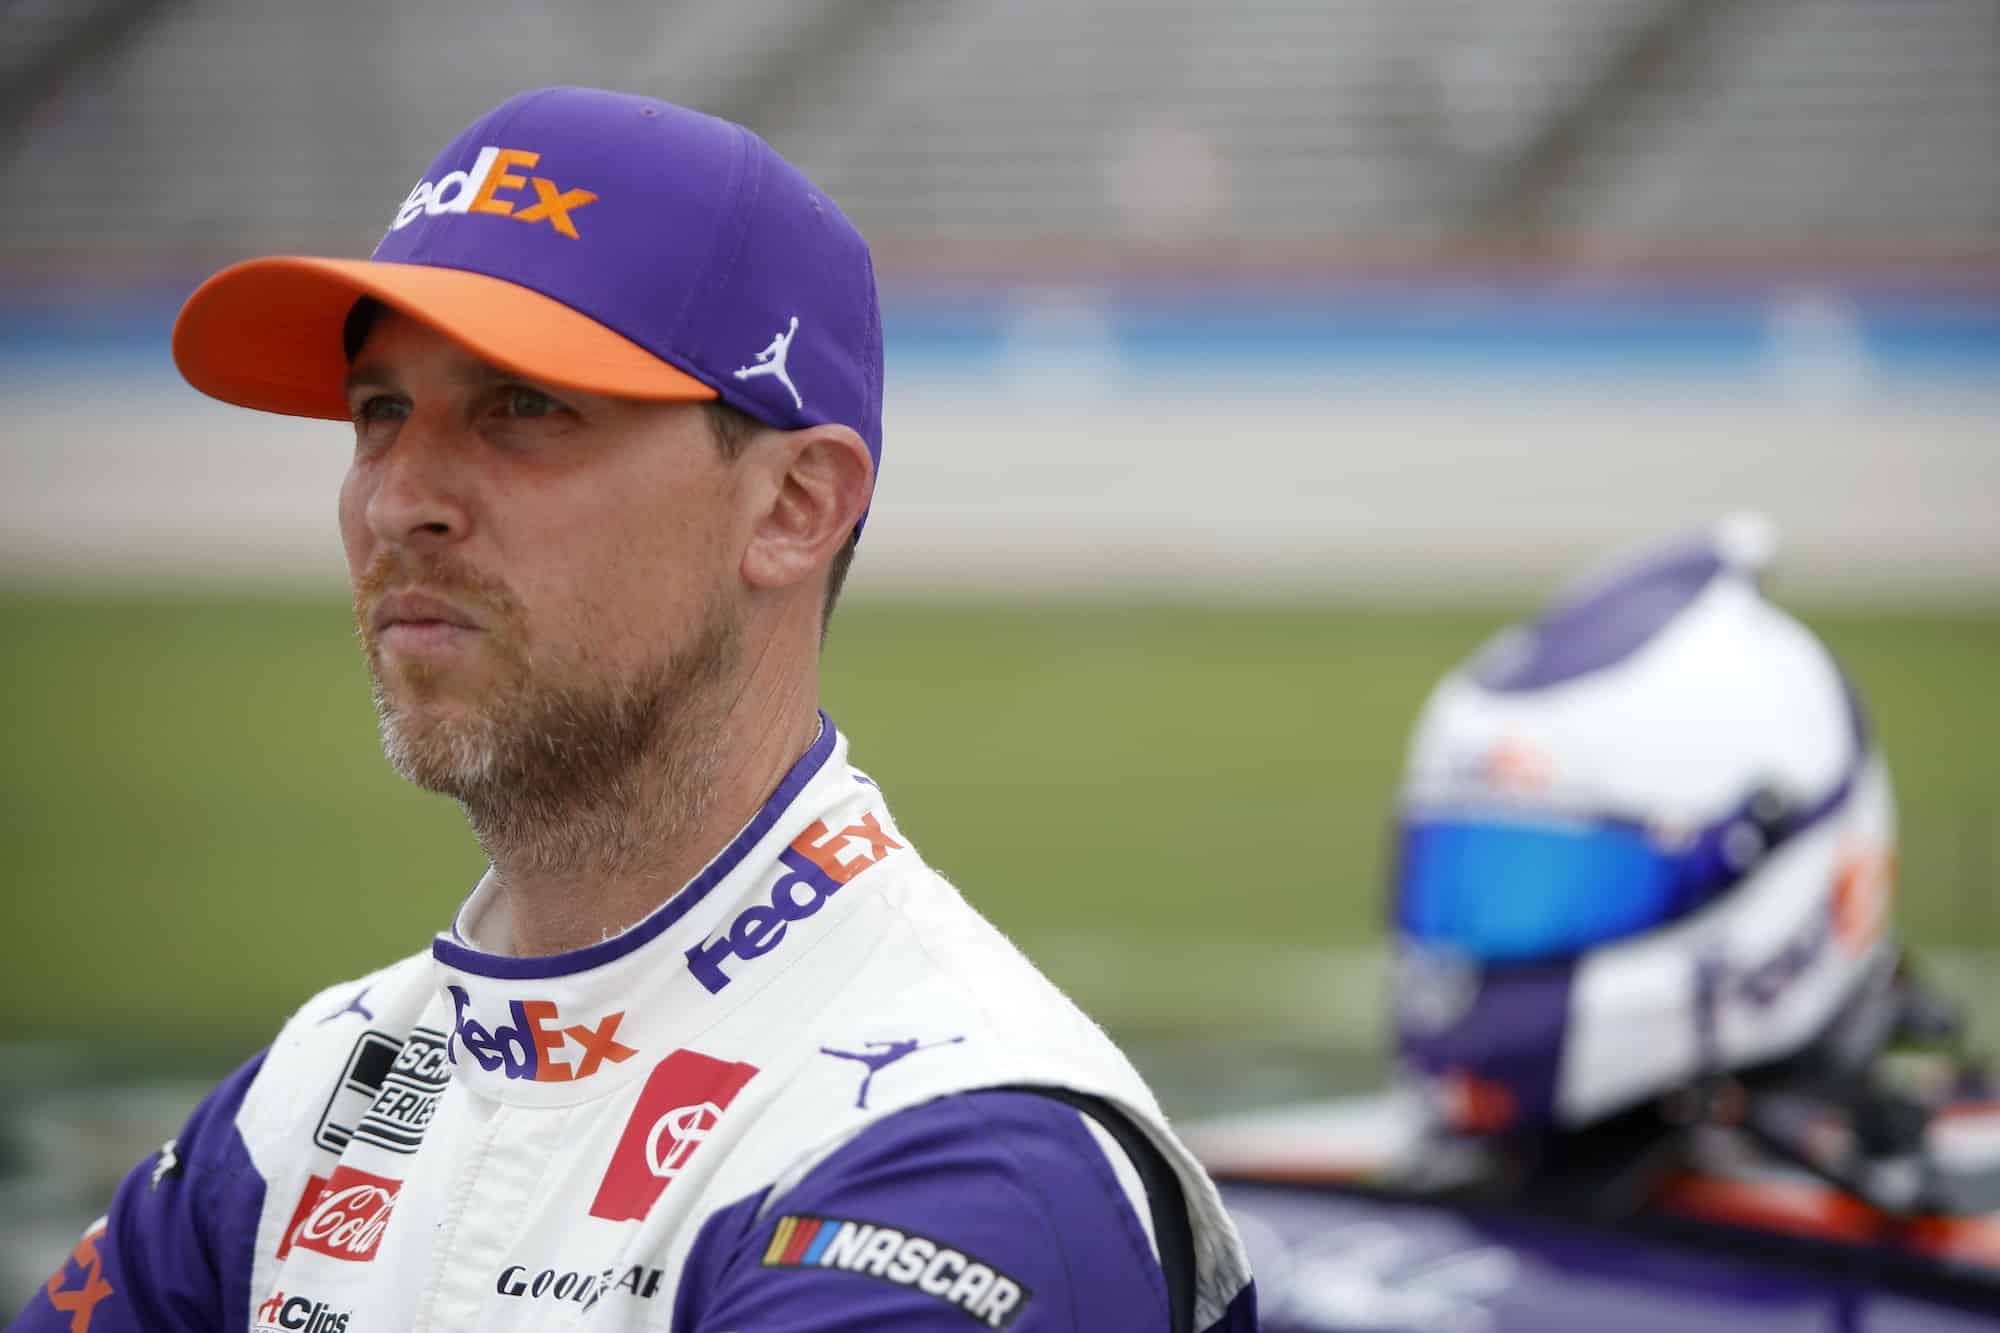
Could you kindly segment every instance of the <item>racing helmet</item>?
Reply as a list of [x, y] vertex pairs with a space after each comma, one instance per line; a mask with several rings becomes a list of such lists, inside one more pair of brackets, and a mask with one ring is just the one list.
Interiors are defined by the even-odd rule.
[[1397, 1060], [1438, 1127], [1479, 1137], [1583, 1127], [1702, 1080], [1787, 1059], [1823, 1036], [1848, 1003], [1895, 968], [1887, 916], [1893, 880], [1894, 809], [1889, 777], [1852, 687], [1822, 642], [1763, 595], [1762, 578], [1777, 548], [1772, 526], [1758, 515], [1734, 515], [1695, 535], [1618, 558], [1565, 593], [1531, 621], [1502, 631], [1436, 687], [1416, 724], [1397, 810], [1391, 891]]

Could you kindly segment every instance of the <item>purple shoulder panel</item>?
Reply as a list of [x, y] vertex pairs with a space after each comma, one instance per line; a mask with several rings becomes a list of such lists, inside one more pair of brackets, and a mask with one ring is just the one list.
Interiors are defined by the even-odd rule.
[[212, 1091], [195, 1109], [177, 1136], [132, 1170], [116, 1191], [104, 1227], [86, 1235], [8, 1328], [25, 1332], [153, 1333], [168, 1330], [246, 1330], [252, 1262], [265, 1189], [235, 1124], [238, 1108], [265, 1060], [262, 1051]]
[[1167, 1328], [1166, 1287], [1138, 1216], [1077, 1111], [1029, 1093], [990, 1091], [950, 1096], [886, 1118], [831, 1155], [794, 1188], [772, 1201], [755, 1195], [710, 1218], [695, 1245], [676, 1302], [674, 1327], [705, 1330], [764, 1328], [803, 1330], [941, 1329], [1081, 1330]]

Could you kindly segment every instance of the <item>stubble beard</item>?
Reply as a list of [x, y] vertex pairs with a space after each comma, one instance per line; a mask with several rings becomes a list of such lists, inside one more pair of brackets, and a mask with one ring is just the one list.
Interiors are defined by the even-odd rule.
[[515, 875], [641, 874], [694, 831], [707, 814], [725, 745], [726, 683], [735, 676], [741, 650], [741, 627], [718, 596], [705, 603], [689, 637], [672, 652], [617, 680], [583, 680], [582, 663], [557, 668], [522, 650], [519, 610], [503, 590], [481, 580], [425, 580], [425, 588], [472, 595], [493, 616], [492, 643], [499, 666], [498, 679], [457, 716], [442, 716], [423, 705], [442, 688], [434, 673], [420, 663], [396, 667], [392, 684], [378, 645], [363, 634], [385, 754], [397, 772], [415, 785], [459, 800], [486, 855]]

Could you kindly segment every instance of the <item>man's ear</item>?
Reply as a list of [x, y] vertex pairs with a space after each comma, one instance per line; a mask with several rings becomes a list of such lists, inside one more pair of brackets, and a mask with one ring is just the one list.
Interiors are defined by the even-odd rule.
[[773, 481], [763, 491], [742, 562], [742, 576], [754, 587], [778, 589], [796, 584], [827, 568], [868, 506], [873, 485], [873, 465], [867, 446], [851, 428], [828, 423], [792, 432], [761, 432], [750, 447]]

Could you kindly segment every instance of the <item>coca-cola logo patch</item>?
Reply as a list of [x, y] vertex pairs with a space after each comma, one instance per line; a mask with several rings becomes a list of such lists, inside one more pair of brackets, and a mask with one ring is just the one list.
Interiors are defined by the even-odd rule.
[[402, 1182], [340, 1165], [329, 1178], [310, 1177], [275, 1257], [283, 1259], [294, 1246], [312, 1250], [340, 1260], [365, 1263], [373, 1258], [393, 1211]]

